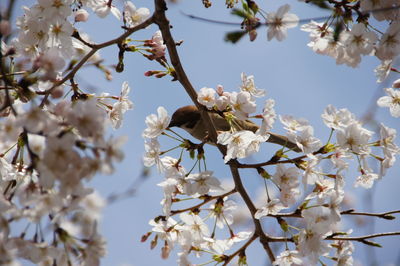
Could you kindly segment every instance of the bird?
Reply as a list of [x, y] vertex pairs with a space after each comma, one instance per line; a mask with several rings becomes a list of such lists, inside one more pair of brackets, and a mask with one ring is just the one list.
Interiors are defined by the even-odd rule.
[[[197, 107], [193, 105], [188, 105], [179, 108], [174, 112], [171, 118], [168, 128], [177, 127], [181, 128], [187, 132], [193, 137], [201, 141], [204, 141], [208, 135], [207, 130], [208, 127], [203, 123], [201, 118], [201, 114]], [[296, 152], [301, 152], [301, 151], [297, 144], [292, 142], [285, 136], [270, 132], [267, 133], [271, 135], [270, 136], [267, 141], [268, 142], [284, 146]], [[210, 112], [212, 118], [217, 131], [231, 131], [231, 126], [225, 118], [219, 114], [215, 112]], [[259, 129], [258, 125], [249, 120], [244, 120], [234, 119], [234, 123], [231, 123], [235, 126], [235, 130], [248, 130], [254, 133]], [[206, 142], [214, 145], [216, 145], [212, 143]]]

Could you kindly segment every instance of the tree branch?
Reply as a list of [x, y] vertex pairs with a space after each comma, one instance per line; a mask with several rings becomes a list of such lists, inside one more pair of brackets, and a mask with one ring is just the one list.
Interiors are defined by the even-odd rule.
[[331, 237], [327, 237], [326, 240], [340, 240], [357, 241], [362, 242], [362, 241], [367, 239], [379, 237], [390, 236], [400, 235], [400, 232], [388, 232], [384, 233], [380, 233], [368, 235], [356, 237], [335, 237], [337, 236]]
[[[176, 43], [172, 36], [170, 30], [171, 26], [168, 19], [166, 18], [165, 11], [167, 10], [167, 6], [164, 0], [155, 0], [155, 11], [154, 15], [155, 23], [158, 25], [163, 37], [165, 43], [167, 47], [171, 63], [174, 67], [178, 80], [184, 88], [191, 99], [201, 113], [201, 117], [205, 123], [208, 127], [209, 138], [215, 143], [217, 142], [217, 135], [216, 128], [213, 121], [209, 115], [208, 112], [204, 106], [199, 104], [197, 100], [197, 93], [196, 91], [190, 82], [182, 66], [176, 47]], [[226, 151], [225, 147], [221, 145], [217, 145], [220, 150], [224, 155]]]
[[211, 201], [219, 198], [223, 198], [232, 194], [236, 192], [236, 189], [232, 189], [232, 190], [221, 195], [211, 196], [206, 197], [202, 202], [194, 206], [188, 208], [177, 210], [171, 210], [171, 216], [180, 213], [184, 212], [189, 211], [200, 208], [202, 206]]
[[[355, 210], [345, 210], [347, 211], [343, 211], [339, 214], [344, 215], [350, 215], [369, 216], [376, 217], [385, 219], [390, 220], [392, 220], [396, 218], [390, 214], [400, 213], [400, 210], [395, 210], [386, 212], [378, 213], [358, 212], [353, 211]], [[269, 215], [266, 216], [273, 217], [286, 218], [290, 217], [295, 218], [302, 218], [301, 211], [302, 210], [298, 209], [293, 212], [289, 213], [267, 214]]]
[[261, 223], [259, 219], [255, 219], [254, 216], [257, 210], [255, 206], [244, 187], [237, 167], [233, 165], [230, 165], [230, 168], [233, 178], [237, 192], [240, 194], [251, 214], [253, 222], [255, 226], [255, 233], [259, 238], [260, 236], [260, 241], [262, 244], [269, 257], [271, 262], [275, 261], [275, 257], [269, 245], [270, 238], [263, 231]]
[[245, 251], [248, 246], [256, 239], [259, 237], [255, 234], [253, 234], [251, 238], [240, 248], [235, 252], [227, 257], [226, 258], [223, 265], [228, 265], [229, 262], [236, 256]]
[[[176, 47], [176, 43], [173, 38], [170, 29], [171, 27], [167, 18], [164, 12], [168, 9], [164, 0], [155, 0], [155, 11], [154, 16], [155, 22], [159, 27], [168, 50], [171, 63], [174, 66], [177, 78], [201, 113], [201, 117], [208, 127], [209, 138], [215, 143], [217, 142], [217, 134], [215, 126], [205, 107], [199, 104], [197, 100], [197, 94], [194, 88], [190, 82], [182, 66]], [[246, 191], [242, 183], [240, 175], [237, 166], [233, 165], [230, 165], [230, 169], [235, 183], [235, 189], [242, 197], [254, 218], [255, 211], [257, 211], [254, 205]], [[272, 263], [276, 259], [269, 245], [269, 239], [263, 231], [260, 221], [253, 218], [255, 226], [255, 235], [258, 236]], [[218, 149], [224, 156], [226, 153], [226, 147], [221, 145], [217, 144]]]

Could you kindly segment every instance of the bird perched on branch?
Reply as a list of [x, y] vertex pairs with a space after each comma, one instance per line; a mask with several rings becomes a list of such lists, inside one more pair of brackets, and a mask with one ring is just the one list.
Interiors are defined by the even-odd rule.
[[[203, 142], [208, 135], [207, 131], [208, 127], [202, 121], [200, 112], [195, 105], [187, 105], [176, 110], [173, 114], [170, 122], [169, 127], [178, 127], [183, 129], [195, 138]], [[284, 136], [270, 132], [267, 133], [271, 135], [266, 142], [274, 143], [279, 145], [284, 146], [294, 151], [299, 152], [301, 151], [299, 147], [294, 143], [288, 140], [288, 138]], [[247, 130], [251, 131], [255, 133], [259, 128], [259, 126], [252, 122], [248, 120], [242, 120], [234, 119], [232, 125], [236, 131], [243, 130]], [[225, 118], [220, 114], [212, 112], [211, 115], [212, 118], [217, 131], [231, 131], [231, 126]]]

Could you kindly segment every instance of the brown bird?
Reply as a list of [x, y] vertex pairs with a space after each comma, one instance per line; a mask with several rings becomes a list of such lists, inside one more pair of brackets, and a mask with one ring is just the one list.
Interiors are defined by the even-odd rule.
[[[202, 141], [208, 136], [207, 130], [207, 126], [202, 122], [201, 115], [199, 111], [196, 106], [192, 105], [188, 105], [180, 108], [176, 110], [172, 116], [169, 127], [180, 127], [186, 131], [195, 138]], [[298, 146], [294, 143], [288, 140], [288, 138], [284, 136], [270, 132], [268, 132], [270, 136], [267, 142], [274, 143], [279, 145], [284, 146], [294, 151], [299, 152], [301, 151]], [[228, 131], [232, 128], [224, 117], [217, 113], [211, 113], [211, 116], [216, 127], [217, 131]], [[235, 130], [247, 130], [255, 132], [259, 129], [259, 126], [252, 122], [248, 120], [239, 120], [235, 119], [233, 124], [235, 125]]]

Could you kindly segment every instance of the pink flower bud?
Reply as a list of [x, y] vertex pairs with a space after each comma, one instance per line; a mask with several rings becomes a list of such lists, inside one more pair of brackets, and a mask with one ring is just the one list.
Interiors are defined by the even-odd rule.
[[393, 82], [392, 87], [398, 89], [400, 88], [400, 79], [397, 79], [397, 80]]
[[167, 75], [167, 73], [166, 72], [158, 71], [157, 75], [156, 73], [155, 76], [157, 78], [161, 78]]
[[51, 91], [51, 96], [53, 99], [57, 99], [62, 97], [64, 93], [64, 92], [62, 87], [57, 87]]
[[161, 256], [163, 259], [167, 259], [169, 256], [171, 249], [167, 243], [166, 243], [164, 247], [162, 247], [162, 252]]
[[8, 20], [1, 20], [0, 23], [0, 34], [4, 36], [6, 36], [10, 34], [11, 32], [11, 28], [10, 24]]
[[255, 30], [251, 30], [249, 33], [250, 41], [254, 41], [256, 39], [257, 35], [257, 31], [254, 29]]
[[152, 76], [154, 74], [153, 71], [147, 71], [143, 74], [146, 76]]
[[75, 12], [75, 22], [86, 22], [88, 20], [89, 14], [85, 9], [80, 9]]
[[218, 95], [221, 96], [223, 95], [224, 90], [223, 85], [219, 85], [221, 84], [217, 85], [216, 90]]

